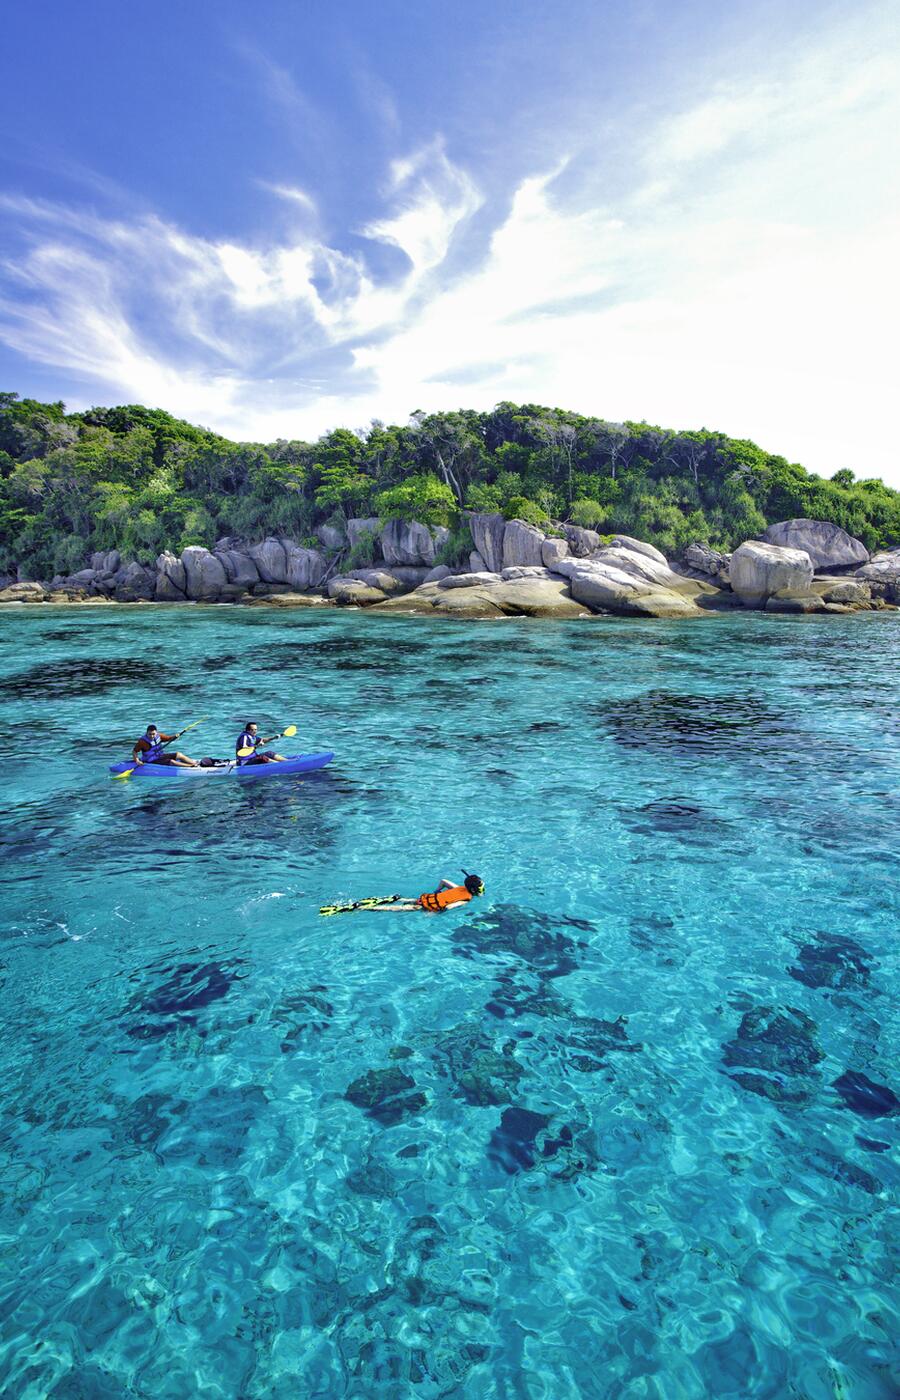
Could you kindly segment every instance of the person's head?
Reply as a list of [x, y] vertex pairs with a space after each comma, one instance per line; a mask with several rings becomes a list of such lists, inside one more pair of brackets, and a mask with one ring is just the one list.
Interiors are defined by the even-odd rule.
[[484, 894], [485, 885], [482, 879], [477, 875], [464, 872], [465, 876], [464, 884], [469, 893], [474, 896], [480, 896]]
[[158, 736], [159, 732], [157, 727], [154, 723], [147, 726], [146, 735], [149, 738], [154, 738]]
[[246, 732], [255, 735], [258, 730], [258, 726], [256, 722], [248, 722], [245, 727]]

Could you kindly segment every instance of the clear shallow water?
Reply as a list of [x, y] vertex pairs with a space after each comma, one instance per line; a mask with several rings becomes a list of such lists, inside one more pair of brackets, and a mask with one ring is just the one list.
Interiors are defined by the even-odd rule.
[[[0, 1388], [27, 1397], [173, 1396], [778, 1397], [867, 1400], [895, 1394], [897, 1357], [898, 1044], [900, 884], [900, 618], [713, 618], [696, 623], [464, 623], [340, 614], [152, 608], [3, 610], [1, 694], [7, 750], [24, 755], [6, 775], [3, 879], [0, 1182]], [[105, 771], [150, 720], [171, 728], [210, 712], [186, 751], [226, 755], [243, 721], [300, 725], [301, 749], [334, 747], [334, 769], [309, 780], [204, 787], [108, 781]], [[464, 865], [485, 877], [487, 898], [439, 918], [386, 912], [320, 920], [318, 904], [362, 895], [426, 890]]]

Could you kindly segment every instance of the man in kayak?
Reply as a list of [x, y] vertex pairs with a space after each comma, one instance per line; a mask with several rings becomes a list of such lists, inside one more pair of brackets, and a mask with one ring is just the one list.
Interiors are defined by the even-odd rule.
[[135, 744], [132, 753], [132, 758], [136, 764], [150, 763], [158, 765], [195, 767], [200, 766], [197, 761], [179, 752], [169, 753], [165, 751], [164, 745], [177, 739], [184, 730], [172, 735], [161, 733], [155, 725], [151, 724], [147, 728], [144, 735]]
[[415, 898], [403, 898], [397, 895], [367, 898], [340, 905], [328, 905], [320, 907], [319, 915], [330, 915], [349, 912], [385, 910], [405, 912], [442, 912], [448, 908], [467, 902], [485, 893], [484, 881], [477, 875], [463, 871], [465, 878], [464, 884], [458, 885], [445, 879], [441, 880], [436, 890], [424, 893]]
[[[272, 742], [280, 735], [269, 738], [261, 738], [258, 733], [258, 725], [254, 722], [249, 722], [236, 741], [236, 758], [238, 766], [246, 766], [264, 763], [285, 761], [285, 757], [278, 754], [264, 754], [259, 751], [263, 746]], [[241, 751], [249, 748], [255, 751], [251, 755], [241, 756]]]

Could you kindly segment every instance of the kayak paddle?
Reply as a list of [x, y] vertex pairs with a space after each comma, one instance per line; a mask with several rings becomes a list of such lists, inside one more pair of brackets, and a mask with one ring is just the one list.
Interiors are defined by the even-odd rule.
[[270, 738], [261, 740], [259, 744], [254, 747], [245, 747], [237, 750], [237, 756], [242, 758], [251, 756], [256, 752], [256, 748], [272, 743], [283, 737], [293, 737], [297, 731], [297, 726], [292, 724], [286, 727], [284, 731]]

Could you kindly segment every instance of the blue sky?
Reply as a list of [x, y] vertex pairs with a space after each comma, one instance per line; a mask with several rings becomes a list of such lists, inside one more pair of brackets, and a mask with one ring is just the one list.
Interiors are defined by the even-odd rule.
[[6, 11], [0, 86], [0, 386], [70, 405], [143, 401], [240, 438], [313, 437], [331, 426], [405, 420], [410, 411], [528, 401], [684, 428], [706, 426], [749, 438], [827, 475], [842, 466], [900, 483], [900, 466], [888, 414], [897, 390], [900, 62], [897, 4], [623, 2], [459, 0], [454, 4], [345, 0], [335, 7], [282, 0], [32, 2]]

